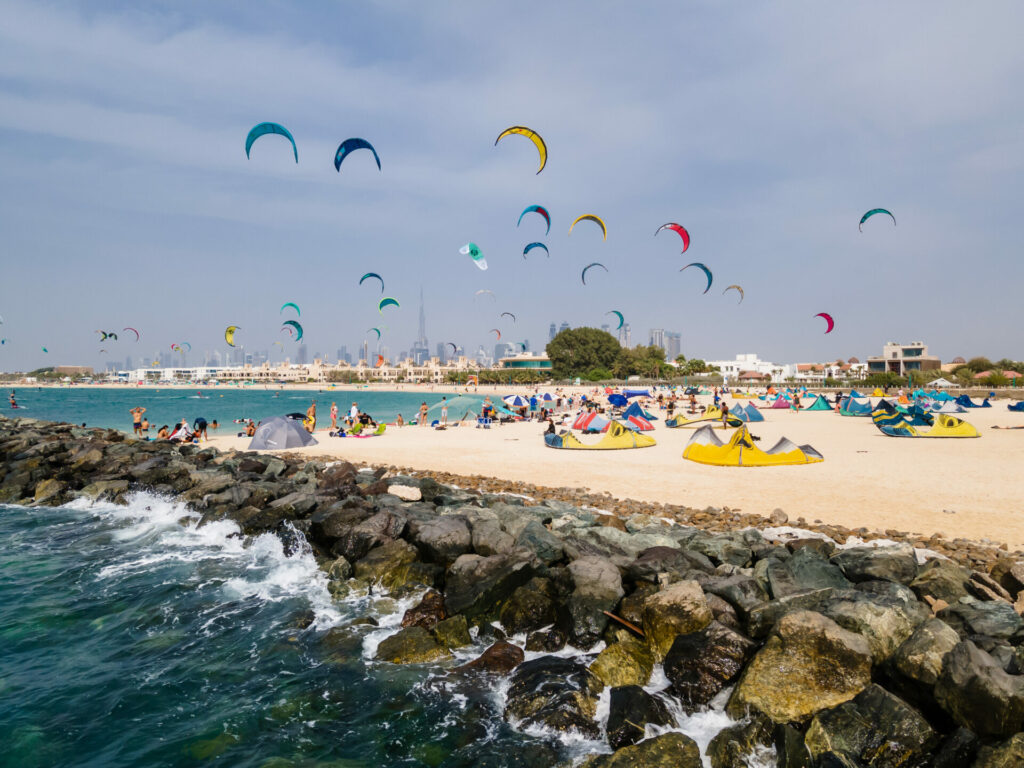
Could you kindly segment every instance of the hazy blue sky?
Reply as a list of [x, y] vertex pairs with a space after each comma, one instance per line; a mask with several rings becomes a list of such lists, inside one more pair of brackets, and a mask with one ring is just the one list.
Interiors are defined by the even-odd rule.
[[[0, 294], [0, 369], [64, 363], [102, 364], [95, 329], [140, 328], [143, 342], [107, 344], [114, 359], [150, 354], [186, 339], [197, 349], [224, 349], [223, 328], [234, 323], [246, 347], [266, 350], [279, 336], [279, 305], [298, 301], [311, 350], [355, 349], [368, 327], [381, 324], [375, 287], [356, 283], [364, 271], [380, 272], [403, 307], [384, 318], [391, 352], [407, 349], [416, 335], [419, 288], [425, 288], [429, 343], [489, 344], [501, 311], [517, 313], [519, 324], [501, 323], [506, 338], [544, 346], [550, 321], [599, 326], [610, 309], [622, 310], [640, 342], [653, 326], [682, 332], [684, 354], [713, 359], [750, 351], [783, 363], [877, 354], [886, 340], [924, 340], [944, 359], [977, 354], [1022, 358], [1022, 215], [1024, 192], [1024, 6], [1018, 2], [790, 3], [166, 2], [24, 3], [0, 1]], [[300, 163], [278, 136], [261, 139], [246, 160], [244, 137], [260, 121], [280, 121], [296, 136]], [[548, 141], [549, 163], [540, 175], [533, 145], [515, 136], [493, 147], [497, 133], [513, 123], [534, 127]], [[340, 140], [356, 135], [374, 142], [384, 166], [379, 173], [366, 152], [351, 157], [336, 174], [331, 160]], [[553, 219], [550, 237], [535, 216], [516, 229], [519, 212], [532, 202], [547, 206]], [[694, 241], [685, 257], [672, 233], [652, 234], [668, 220], [686, 225]], [[586, 224], [566, 236], [573, 217], [595, 212], [608, 222], [608, 241]], [[491, 268], [483, 273], [457, 251], [469, 239], [480, 244]], [[899, 226], [877, 217], [858, 233], [859, 216], [873, 206], [892, 209]], [[699, 271], [677, 272], [688, 261], [705, 261], [716, 277], [706, 296]], [[523, 261], [522, 247], [533, 239], [546, 241], [552, 256]], [[579, 270], [593, 260], [608, 266], [581, 286]], [[825, 337], [820, 311], [833, 312], [838, 327]], [[744, 285], [746, 301], [721, 293], [730, 282]], [[481, 287], [495, 291], [498, 302], [473, 301]]]

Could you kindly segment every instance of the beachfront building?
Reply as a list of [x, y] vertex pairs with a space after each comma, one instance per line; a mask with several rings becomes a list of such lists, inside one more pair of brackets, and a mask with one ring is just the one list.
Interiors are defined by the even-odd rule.
[[707, 361], [707, 365], [718, 368], [726, 383], [738, 382], [741, 373], [747, 373], [768, 374], [768, 381], [780, 381], [795, 374], [795, 367], [791, 365], [782, 365], [760, 360], [756, 353], [737, 354], [734, 360]]
[[550, 359], [546, 356], [537, 354], [525, 353], [503, 357], [499, 361], [499, 367], [505, 370], [551, 370], [552, 366]]
[[916, 341], [909, 344], [901, 344], [894, 342], [889, 342], [884, 345], [882, 356], [872, 356], [867, 358], [867, 373], [894, 373], [900, 376], [906, 376], [911, 373], [928, 370], [937, 370], [941, 368], [941, 362], [939, 358], [928, 354], [928, 347], [922, 342]]

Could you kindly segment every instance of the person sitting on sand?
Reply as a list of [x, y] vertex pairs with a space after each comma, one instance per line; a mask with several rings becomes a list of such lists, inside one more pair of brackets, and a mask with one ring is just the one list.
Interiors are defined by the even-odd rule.
[[255, 423], [251, 420], [249, 420], [244, 431], [246, 437], [253, 437], [255, 434], [257, 429]]
[[169, 439], [170, 435], [169, 429], [168, 425], [162, 425], [159, 429], [157, 433], [157, 439]]
[[544, 434], [556, 434], [556, 430], [555, 425], [552, 419], [548, 419], [548, 425], [546, 430]]
[[398, 413], [395, 422], [395, 426], [400, 427], [404, 426], [405, 422], [403, 417], [401, 413]]

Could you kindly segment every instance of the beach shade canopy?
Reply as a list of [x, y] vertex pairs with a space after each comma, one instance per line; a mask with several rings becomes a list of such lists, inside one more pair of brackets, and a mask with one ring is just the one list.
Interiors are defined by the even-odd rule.
[[285, 417], [275, 417], [261, 422], [248, 446], [248, 450], [278, 450], [301, 447], [311, 445], [317, 445], [317, 440], [302, 425], [300, 421]]
[[617, 393], [609, 395], [608, 400], [611, 405], [617, 407], [621, 407], [627, 405], [628, 399], [623, 395]]
[[511, 395], [502, 399], [509, 407], [525, 407], [529, 406], [529, 401], [518, 395]]

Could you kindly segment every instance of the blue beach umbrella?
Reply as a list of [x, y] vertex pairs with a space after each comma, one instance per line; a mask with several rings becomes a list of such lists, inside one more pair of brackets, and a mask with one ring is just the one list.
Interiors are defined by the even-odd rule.
[[529, 405], [529, 401], [518, 395], [511, 395], [502, 399], [509, 407], [525, 407]]

